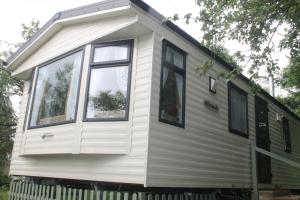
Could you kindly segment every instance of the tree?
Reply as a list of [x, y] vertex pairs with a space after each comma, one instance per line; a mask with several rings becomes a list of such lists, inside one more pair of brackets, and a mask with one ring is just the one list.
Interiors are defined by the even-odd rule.
[[[275, 83], [284, 83], [285, 88], [292, 87], [298, 91], [298, 89], [290, 85], [299, 81], [300, 49], [300, 0], [288, 0], [284, 1], [278, 0], [268, 0], [264, 1], [258, 0], [196, 0], [196, 3], [199, 7], [199, 15], [193, 16], [190, 12], [183, 17], [188, 24], [192, 20], [199, 24], [200, 28], [203, 33], [202, 43], [213, 51], [217, 50], [220, 45], [229, 40], [237, 41], [250, 48], [244, 51], [236, 51], [233, 55], [237, 62], [250, 65], [248, 71], [251, 80], [257, 80], [261, 77], [259, 73], [263, 68], [267, 70], [267, 75], [271, 76], [275, 78]], [[290, 64], [281, 77], [280, 69], [278, 65], [278, 58], [275, 57], [275, 53], [284, 50], [289, 52]], [[179, 15], [175, 14], [172, 18], [174, 21], [180, 19]], [[235, 72], [241, 69], [234, 69]]]
[[22, 26], [22, 36], [25, 41], [29, 40], [39, 29], [40, 22], [38, 20], [32, 19], [30, 23], [28, 24], [30, 25], [27, 25], [23, 23]]
[[289, 63], [289, 66], [284, 70], [281, 83], [283, 87], [289, 91], [289, 95], [285, 97], [278, 97], [278, 98], [281, 102], [287, 106], [297, 114], [300, 116], [300, 59], [299, 57], [297, 58], [291, 59]]
[[[7, 183], [7, 174], [6, 176], [7, 168], [7, 163], [9, 156], [11, 152], [13, 143], [12, 138], [15, 132], [17, 119], [10, 98], [15, 95], [21, 96], [23, 87], [23, 82], [11, 76], [10, 72], [6, 70], [5, 66], [3, 64], [6, 58], [7, 58], [12, 54], [12, 50], [10, 48], [9, 50], [0, 52], [0, 186]], [[22, 25], [24, 29], [22, 32], [22, 37], [26, 40], [30, 38], [38, 29], [39, 22], [34, 20], [28, 25]], [[16, 45], [16, 49], [20, 44]]]
[[96, 110], [103, 111], [109, 111], [124, 110], [125, 108], [126, 103], [126, 99], [122, 92], [120, 91], [115, 92], [115, 94], [112, 94], [110, 90], [106, 91], [101, 91], [97, 96], [91, 97], [91, 99], [93, 106]]

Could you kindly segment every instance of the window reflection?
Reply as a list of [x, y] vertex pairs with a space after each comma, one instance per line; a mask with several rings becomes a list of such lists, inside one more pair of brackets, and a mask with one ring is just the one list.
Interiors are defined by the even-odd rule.
[[30, 126], [37, 126], [50, 124], [73, 120], [75, 119], [75, 114], [77, 97], [80, 74], [80, 70], [82, 57], [82, 50], [73, 54], [51, 63], [47, 65], [40, 68], [38, 72], [35, 93], [33, 101], [32, 112], [31, 117]]
[[103, 68], [97, 68], [91, 69], [90, 85], [89, 88], [88, 101], [87, 118], [124, 118], [125, 116], [127, 98], [126, 100], [127, 92], [128, 70], [128, 66], [119, 66], [121, 67]]

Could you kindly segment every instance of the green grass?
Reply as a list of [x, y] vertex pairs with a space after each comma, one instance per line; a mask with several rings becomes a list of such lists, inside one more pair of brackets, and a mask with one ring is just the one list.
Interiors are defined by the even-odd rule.
[[6, 188], [1, 188], [0, 186], [0, 200], [8, 200], [8, 189]]

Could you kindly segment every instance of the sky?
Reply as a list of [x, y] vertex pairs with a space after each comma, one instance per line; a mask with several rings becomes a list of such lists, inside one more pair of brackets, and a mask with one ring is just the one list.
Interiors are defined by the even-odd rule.
[[[41, 22], [41, 26], [47, 22], [54, 14], [60, 11], [97, 2], [100, 0], [25, 0], [10, 0], [1, 3], [0, 14], [0, 23], [1, 27], [0, 36], [0, 41], [4, 41], [10, 43], [24, 42], [21, 36], [21, 27], [22, 23], [28, 24], [33, 19], [39, 20]], [[167, 17], [171, 16], [177, 13], [182, 16], [187, 13], [198, 14], [199, 9], [194, 0], [143, 0], [148, 4], [162, 14]], [[183, 20], [176, 23], [196, 39], [200, 39], [201, 32], [200, 31], [200, 26], [196, 24], [192, 24], [186, 25]], [[244, 47], [236, 42], [227, 41], [224, 45], [226, 47], [232, 52], [234, 52]], [[278, 55], [280, 58], [280, 64], [283, 68], [287, 63], [287, 59], [285, 55]], [[0, 42], [0, 51], [8, 45]], [[12, 99], [14, 105], [18, 104], [19, 99], [16, 98]], [[278, 89], [276, 93], [283, 93], [282, 89]]]
[[[2, 29], [0, 32], [0, 40], [2, 40], [13, 43], [20, 41], [22, 41], [21, 34], [21, 24], [30, 22], [31, 19], [36, 19], [40, 21], [42, 25], [48, 21], [56, 12], [76, 7], [93, 3], [100, 1], [98, 0], [25, 0], [11, 0], [1, 3], [0, 22]], [[194, 0], [186, 0], [183, 4], [183, 0], [146, 0], [145, 2], [149, 4], [161, 13], [166, 16], [170, 16], [176, 13], [182, 13], [182, 14], [194, 11], [194, 12], [198, 11]]]

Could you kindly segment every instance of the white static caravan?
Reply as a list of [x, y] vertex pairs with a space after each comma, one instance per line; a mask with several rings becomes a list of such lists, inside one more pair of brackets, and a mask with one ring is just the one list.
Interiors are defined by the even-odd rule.
[[49, 22], [7, 61], [7, 67], [15, 77], [25, 81], [17, 131], [11, 161], [10, 174], [17, 177], [28, 177], [32, 180], [51, 180], [98, 183], [104, 184], [133, 185], [141, 188], [182, 189], [208, 189], [212, 190], [225, 189], [247, 189], [251, 190], [274, 189], [300, 190], [300, 118], [264, 91], [254, 95], [250, 90], [249, 80], [242, 75], [230, 81], [218, 78], [218, 73], [231, 71], [232, 67], [216, 55], [214, 67], [201, 77], [196, 68], [211, 58], [212, 53], [185, 32], [140, 0], [110, 0], [57, 13]]

